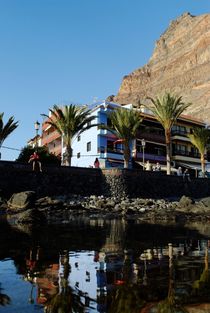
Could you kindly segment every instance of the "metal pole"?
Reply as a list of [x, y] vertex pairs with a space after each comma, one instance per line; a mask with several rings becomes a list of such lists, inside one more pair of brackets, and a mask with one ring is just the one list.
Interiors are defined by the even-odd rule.
[[141, 140], [142, 152], [143, 166], [143, 170], [145, 170], [145, 147], [146, 143], [144, 139]]
[[36, 140], [35, 144], [36, 150], [37, 152], [38, 142], [38, 129], [36, 129]]
[[38, 133], [40, 124], [37, 120], [34, 125], [36, 133], [35, 146], [36, 151], [37, 151], [38, 145]]

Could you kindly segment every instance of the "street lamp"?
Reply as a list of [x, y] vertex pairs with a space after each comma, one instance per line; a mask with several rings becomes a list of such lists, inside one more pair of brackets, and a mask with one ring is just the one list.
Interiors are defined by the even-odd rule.
[[145, 139], [142, 139], [141, 142], [143, 157], [143, 170], [145, 170], [145, 148], [146, 144]]
[[38, 144], [38, 133], [40, 125], [40, 124], [37, 120], [34, 124], [35, 131], [36, 131], [35, 143], [35, 147], [37, 150]]

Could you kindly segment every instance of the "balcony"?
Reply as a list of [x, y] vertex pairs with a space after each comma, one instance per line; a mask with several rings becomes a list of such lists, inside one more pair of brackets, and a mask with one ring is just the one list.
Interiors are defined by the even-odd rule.
[[198, 152], [194, 152], [183, 150], [176, 149], [172, 151], [172, 156], [174, 156], [178, 155], [187, 157], [196, 158], [200, 158], [200, 154]]
[[147, 141], [151, 141], [159, 143], [165, 143], [165, 136], [164, 134], [154, 133], [156, 132], [152, 133], [146, 132], [141, 132], [139, 138], [136, 140], [142, 141], [140, 140], [144, 138]]
[[106, 151], [107, 153], [118, 154], [123, 154], [123, 150], [118, 148], [111, 148], [107, 147]]
[[[159, 162], [164, 163], [166, 162], [166, 156], [164, 155], [159, 155], [151, 153], [146, 153], [144, 154], [144, 158], [145, 160], [149, 160], [153, 163]], [[137, 152], [136, 159], [139, 160], [143, 160], [143, 153], [141, 152]]]
[[188, 132], [186, 131], [176, 130], [172, 130], [171, 133], [171, 135], [176, 135], [187, 136]]

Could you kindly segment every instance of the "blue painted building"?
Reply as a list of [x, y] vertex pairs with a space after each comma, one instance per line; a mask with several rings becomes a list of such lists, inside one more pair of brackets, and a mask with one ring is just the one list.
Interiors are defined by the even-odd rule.
[[[99, 158], [100, 166], [101, 168], [114, 167], [123, 167], [124, 158], [123, 157], [123, 147], [121, 143], [116, 143], [117, 138], [110, 132], [103, 129], [99, 129], [99, 127], [93, 127], [91, 128], [75, 138], [72, 144], [73, 152], [72, 162], [72, 166], [87, 167], [93, 167], [95, 158]], [[109, 125], [109, 113], [114, 109], [123, 107], [120, 105], [115, 103], [104, 101], [105, 102], [96, 103], [92, 110], [91, 115], [95, 116], [95, 120], [91, 123], [96, 124], [94, 123]]]

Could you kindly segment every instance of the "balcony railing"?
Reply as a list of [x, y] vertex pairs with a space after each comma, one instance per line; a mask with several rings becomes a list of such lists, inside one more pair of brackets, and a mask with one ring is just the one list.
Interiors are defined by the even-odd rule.
[[200, 158], [200, 154], [197, 152], [186, 151], [177, 149], [176, 149], [172, 151], [172, 154], [173, 156], [178, 155], [189, 157], [194, 158]]
[[109, 147], [105, 150], [108, 150], [105, 152], [109, 153], [118, 154], [123, 154], [123, 150], [118, 148], [109, 148]]
[[172, 136], [178, 136], [187, 137], [189, 133], [190, 132], [184, 131], [172, 130], [171, 133]]
[[[166, 156], [164, 155], [159, 155], [151, 153], [145, 153], [144, 155], [144, 159], [147, 160], [149, 160], [153, 162], [165, 162], [166, 160]], [[136, 159], [139, 160], [143, 160], [143, 153], [139, 152], [136, 155]]]
[[141, 132], [141, 133], [138, 139], [137, 140], [137, 141], [143, 139], [153, 141], [159, 143], [165, 143], [165, 135], [163, 134], [153, 133], [145, 132]]

